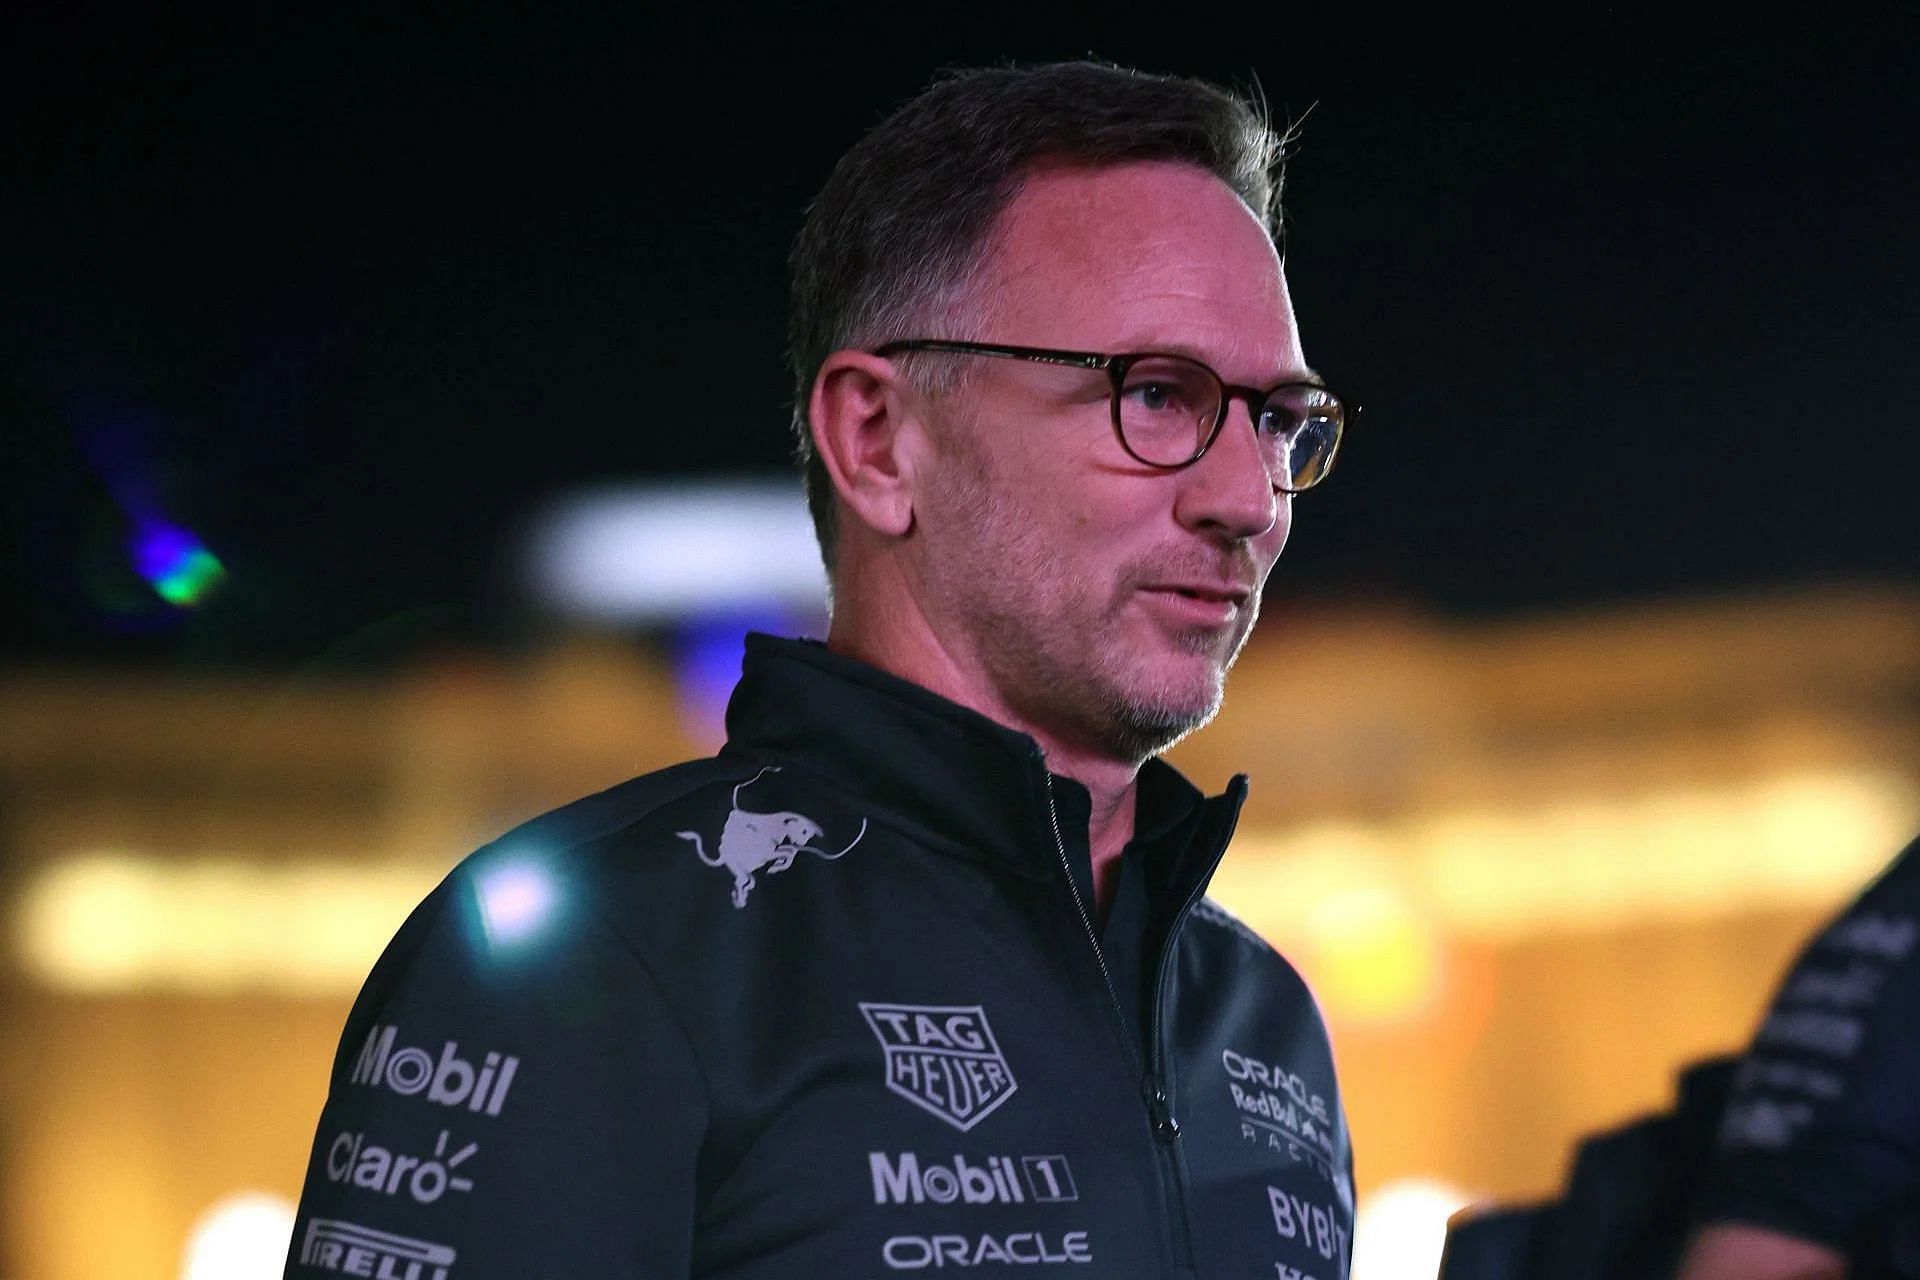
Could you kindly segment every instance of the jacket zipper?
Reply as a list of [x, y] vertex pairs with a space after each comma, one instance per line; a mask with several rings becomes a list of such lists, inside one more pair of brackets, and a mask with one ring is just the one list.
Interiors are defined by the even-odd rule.
[[[1217, 869], [1237, 825], [1237, 806], [1216, 844], [1205, 871], [1196, 880], [1167, 929], [1155, 981], [1149, 1033], [1151, 1068], [1147, 1078], [1152, 1091], [1152, 1098], [1177, 1137], [1179, 1127], [1172, 1110], [1172, 1078], [1167, 1066], [1165, 1012], [1178, 935]], [[1163, 1158], [1172, 1166], [1174, 1185], [1179, 1191], [1181, 1210], [1179, 1225], [1185, 1267], [1193, 1268], [1190, 1228], [1184, 1212], [1184, 1194], [1187, 1178], [1183, 1151], [1170, 1140], [1162, 1143]]]
[[[1193, 1268], [1191, 1233], [1185, 1202], [1184, 1176], [1175, 1146], [1180, 1130], [1157, 1070], [1161, 1060], [1159, 1031], [1161, 992], [1156, 990], [1152, 1037], [1156, 1071], [1150, 1074], [1142, 1064], [1084, 899], [1080, 893], [1065, 851], [1050, 774], [1040, 756], [1050, 827], [1059, 864], [1108, 997], [1108, 1009], [1139, 1084], [1154, 1135], [1163, 1195], [1169, 1220], [1176, 1268], [1189, 1273]], [[1168, 935], [1160, 979], [1164, 984], [1174, 933], [1199, 894], [1197, 889], [1182, 909]]]

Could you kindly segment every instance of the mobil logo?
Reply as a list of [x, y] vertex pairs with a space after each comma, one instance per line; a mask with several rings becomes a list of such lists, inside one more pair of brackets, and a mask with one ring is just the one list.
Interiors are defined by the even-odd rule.
[[1018, 1159], [994, 1154], [979, 1163], [957, 1153], [951, 1162], [922, 1161], [916, 1153], [872, 1151], [868, 1158], [875, 1204], [935, 1203], [996, 1204], [1057, 1203], [1079, 1200], [1078, 1192], [1066, 1155], [1023, 1156]]
[[479, 1062], [460, 1055], [458, 1041], [446, 1040], [435, 1049], [398, 1044], [398, 1026], [384, 1023], [373, 1027], [364, 1041], [349, 1078], [351, 1084], [388, 1089], [403, 1096], [425, 1095], [428, 1101], [448, 1107], [463, 1107], [470, 1112], [496, 1116], [501, 1113], [521, 1060], [494, 1050], [471, 1056]]
[[940, 1006], [860, 1002], [859, 1008], [883, 1048], [887, 1089], [963, 1132], [972, 1128], [1014, 1094], [1018, 1086], [991, 1029], [982, 1006]]

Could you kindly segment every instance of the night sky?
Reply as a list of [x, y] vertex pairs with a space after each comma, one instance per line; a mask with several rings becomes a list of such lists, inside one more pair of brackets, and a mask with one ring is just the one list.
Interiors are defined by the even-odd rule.
[[[530, 512], [573, 485], [672, 474], [780, 471], [786, 460], [785, 257], [807, 202], [842, 149], [942, 66], [1087, 55], [1262, 87], [1279, 117], [1306, 117], [1287, 181], [1289, 266], [1309, 359], [1365, 410], [1332, 481], [1304, 498], [1270, 594], [1309, 603], [1362, 596], [1473, 616], [1820, 580], [1920, 582], [1913, 405], [1920, 402], [1920, 52], [1911, 19], [1687, 32], [1604, 15], [1583, 29], [1398, 31], [1387, 21], [1223, 23], [1222, 17], [1018, 21], [962, 5], [916, 11], [804, 9], [775, 23], [714, 5], [671, 19], [636, 6], [580, 18], [470, 4], [421, 13], [187, 18], [98, 10], [8, 21], [0, 162], [0, 454], [6, 464], [3, 654], [11, 661], [254, 666], [383, 663], [439, 646], [513, 642], [532, 629], [501, 582], [513, 534]], [[143, 520], [192, 531], [226, 566], [224, 587], [198, 610], [169, 606], [133, 571], [126, 542]]]

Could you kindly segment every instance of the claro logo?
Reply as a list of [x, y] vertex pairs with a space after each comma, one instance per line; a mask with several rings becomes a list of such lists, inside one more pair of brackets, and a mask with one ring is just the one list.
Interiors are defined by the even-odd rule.
[[451, 1134], [441, 1129], [431, 1156], [408, 1155], [365, 1141], [365, 1134], [354, 1131], [341, 1132], [330, 1146], [324, 1171], [331, 1182], [352, 1184], [387, 1196], [407, 1195], [419, 1204], [434, 1203], [449, 1191], [470, 1192], [474, 1186], [472, 1179], [455, 1172], [478, 1152], [478, 1144], [470, 1142], [450, 1154]]
[[350, 1076], [351, 1084], [388, 1089], [405, 1097], [425, 1093], [428, 1102], [493, 1116], [500, 1115], [521, 1059], [493, 1051], [485, 1052], [478, 1067], [460, 1056], [458, 1042], [445, 1041], [436, 1054], [424, 1048], [396, 1045], [398, 1030], [394, 1025], [375, 1025], [362, 1046]]

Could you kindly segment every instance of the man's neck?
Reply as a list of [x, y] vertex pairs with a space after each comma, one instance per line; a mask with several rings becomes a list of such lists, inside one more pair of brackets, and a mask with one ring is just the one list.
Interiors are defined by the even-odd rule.
[[1104, 809], [1100, 797], [1095, 794], [1089, 825], [1089, 842], [1092, 882], [1098, 910], [1104, 916], [1118, 882], [1122, 854], [1134, 834], [1135, 822], [1137, 782], [1130, 782], [1124, 794], [1110, 798]]
[[[1119, 759], [1031, 721], [1006, 702], [984, 670], [940, 642], [922, 616], [912, 611], [865, 611], [837, 607], [827, 641], [829, 650], [882, 669], [1035, 739], [1051, 772], [1071, 778], [1087, 788], [1091, 804], [1088, 835], [1095, 900], [1103, 913], [1117, 883], [1121, 856], [1134, 831], [1138, 763]], [[862, 618], [857, 626], [849, 621], [850, 615]]]

